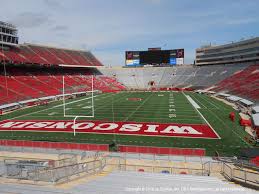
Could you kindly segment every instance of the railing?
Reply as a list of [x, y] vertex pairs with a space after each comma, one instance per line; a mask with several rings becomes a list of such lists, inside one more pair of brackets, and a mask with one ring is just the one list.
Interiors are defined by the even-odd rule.
[[225, 163], [223, 163], [223, 166], [222, 173], [227, 179], [231, 180], [233, 175], [232, 174], [232, 167]]
[[[178, 174], [187, 174], [203, 176], [212, 176], [220, 173], [228, 180], [236, 182], [245, 186], [259, 189], [259, 171], [241, 168], [237, 168], [231, 160], [219, 161], [210, 161], [203, 163], [201, 159], [197, 168], [193, 166], [183, 168], [181, 167], [172, 166], [172, 163], [164, 163], [162, 166], [154, 163], [144, 163], [146, 159], [150, 162], [159, 161], [173, 161], [172, 157], [168, 155], [163, 156], [159, 155], [152, 155], [142, 154], [128, 155], [125, 153], [115, 153], [100, 159], [99, 159], [99, 152], [96, 153], [96, 157], [92, 161], [83, 163], [77, 163], [76, 157], [71, 157], [72, 152], [68, 152], [70, 155], [63, 154], [56, 162], [41, 166], [22, 164], [13, 162], [9, 162], [6, 167], [8, 175], [7, 174], [3, 175], [9, 178], [14, 178], [18, 179], [48, 182], [56, 183], [71, 180], [75, 176], [79, 177], [84, 175], [101, 172], [105, 166], [110, 167], [113, 169], [123, 171], [135, 171], [155, 173]], [[142, 163], [128, 163], [131, 159], [138, 160], [142, 162]], [[87, 156], [87, 152], [81, 152], [81, 159]], [[179, 161], [187, 163], [186, 159]], [[23, 147], [25, 152], [29, 148]], [[49, 153], [49, 149], [46, 149], [46, 153]], [[27, 165], [28, 169], [23, 167]], [[107, 157], [109, 160], [105, 161]], [[13, 150], [17, 152], [17, 149]], [[33, 148], [31, 151], [35, 151]], [[11, 158], [5, 158], [8, 160]], [[16, 148], [20, 148], [15, 146], [14, 146]], [[77, 151], [73, 149], [72, 151]], [[18, 158], [17, 160], [22, 160]]]
[[259, 189], [259, 171], [252, 171], [243, 169], [239, 169], [231, 166], [229, 164], [223, 163], [223, 166], [222, 175], [226, 178], [231, 181], [237, 182], [241, 184], [243, 184], [247, 186]]
[[9, 178], [23, 180], [42, 182], [49, 183], [55, 183], [53, 184], [59, 183], [66, 182], [74, 179], [80, 177], [87, 175], [99, 173], [102, 171], [106, 164], [106, 160], [107, 159], [103, 158], [99, 160], [95, 160], [87, 162], [74, 164], [55, 168], [50, 168], [42, 166], [30, 165], [23, 165], [16, 163], [12, 163], [6, 164], [6, 172], [2, 176]]
[[144, 172], [155, 173], [174, 174], [185, 174], [203, 176], [208, 176], [203, 169], [199, 168], [191, 168], [185, 167], [187, 168], [181, 167], [175, 167], [163, 166], [145, 165], [124, 164], [107, 164], [107, 166], [112, 166], [114, 170], [125, 171], [133, 171]]

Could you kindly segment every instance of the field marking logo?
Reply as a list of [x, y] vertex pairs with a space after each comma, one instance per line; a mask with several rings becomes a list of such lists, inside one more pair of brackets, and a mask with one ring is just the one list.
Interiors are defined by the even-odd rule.
[[220, 139], [217, 135], [208, 125], [200, 124], [201, 125], [193, 124], [187, 124], [165, 123], [150, 123], [128, 122], [111, 122], [89, 121], [80, 121], [75, 124], [71, 121], [52, 121], [48, 120], [44, 121], [35, 120], [29, 121], [10, 120], [6, 121], [0, 122], [0, 131], [12, 131], [45, 132], [66, 132], [71, 133], [75, 128], [77, 133], [84, 133], [107, 134], [132, 135], [151, 136], [181, 137], [188, 138], [197, 138], [216, 139]]

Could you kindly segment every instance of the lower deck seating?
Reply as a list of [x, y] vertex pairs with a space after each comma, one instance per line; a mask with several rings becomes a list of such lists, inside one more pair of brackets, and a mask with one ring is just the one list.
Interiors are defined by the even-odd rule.
[[[62, 68], [58, 69], [44, 68], [18, 67], [6, 66], [6, 76], [1, 69], [0, 80], [0, 104], [6, 104], [14, 102], [47, 96], [58, 95], [63, 93], [63, 75], [65, 82], [65, 89], [66, 93], [70, 93], [77, 92], [87, 91], [91, 90], [92, 82], [92, 74], [95, 73], [88, 69], [66, 69]], [[109, 91], [117, 91], [125, 89], [125, 87], [114, 79], [107, 76], [101, 75], [95, 75], [94, 78], [94, 90]]]
[[242, 70], [237, 72], [231, 76], [223, 80], [217, 84], [211, 89], [214, 91], [218, 92], [222, 91], [240, 96], [241, 97], [246, 97], [250, 99], [259, 100], [259, 65], [252, 65]]
[[66, 82], [66, 92], [78, 92], [91, 90], [91, 76], [94, 72], [94, 89], [106, 92], [117, 91], [126, 89], [146, 89], [151, 88], [150, 82], [154, 83], [151, 87], [160, 88], [191, 88], [195, 89], [206, 88], [210, 88], [214, 91], [219, 92], [223, 91], [256, 101], [259, 101], [259, 65], [250, 65], [242, 64], [240, 65], [221, 65], [198, 67], [189, 66], [169, 67], [135, 68], [101, 68], [95, 71], [83, 68], [76, 69], [72, 68], [40, 68], [7, 66], [7, 72], [5, 77], [3, 69], [0, 69], [0, 104], [15, 102], [22, 99], [23, 100], [45, 96], [57, 95], [62, 93], [62, 80], [64, 75]]
[[239, 71], [247, 67], [247, 65], [244, 64], [240, 65], [219, 65], [211, 66], [197, 67], [189, 65], [172, 67], [158, 67], [136, 68], [99, 68], [102, 73], [111, 77], [115, 77], [122, 83], [130, 89], [146, 89], [150, 87], [150, 81], [154, 82], [154, 86], [158, 88], [174, 87], [175, 88], [191, 87], [192, 88], [203, 88], [208, 87], [221, 81]]
[[220, 92], [225, 91], [230, 94], [234, 94], [254, 101], [259, 101], [259, 65], [239, 64], [231, 64], [229, 65], [218, 65], [197, 67], [188, 65], [171, 67], [158, 67], [136, 68], [99, 68], [102, 73], [111, 77], [116, 77], [118, 81], [124, 84], [129, 89], [146, 89], [151, 88], [150, 82], [154, 83], [152, 87], [160, 89], [163, 88], [185, 88], [200, 89], [211, 88], [212, 91]]

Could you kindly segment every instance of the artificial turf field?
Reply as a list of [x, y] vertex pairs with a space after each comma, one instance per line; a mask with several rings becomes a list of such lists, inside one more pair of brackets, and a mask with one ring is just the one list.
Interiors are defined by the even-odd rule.
[[[229, 118], [229, 113], [235, 110], [234, 109], [220, 101], [206, 95], [189, 92], [121, 92], [117, 93], [110, 93], [96, 94], [94, 98], [94, 106], [95, 114], [94, 118], [79, 118], [77, 122], [89, 120], [108, 122], [128, 122], [161, 123], [171, 123], [201, 125], [210, 125], [219, 137], [214, 139], [206, 138], [152, 136], [130, 135], [90, 133], [79, 133], [73, 136], [73, 133], [47, 132], [35, 132], [19, 131], [13, 130], [0, 132], [0, 139], [18, 139], [40, 141], [82, 142], [87, 143], [92, 143], [111, 144], [113, 143], [125, 145], [137, 145], [167, 147], [194, 148], [206, 148], [206, 155], [214, 155], [216, 150], [222, 156], [232, 156], [237, 154], [240, 148], [252, 147], [243, 139], [247, 134], [238, 122], [238, 114], [236, 111], [236, 122], [231, 122]], [[72, 120], [74, 118], [64, 117], [63, 101], [61, 101], [51, 103], [46, 106], [39, 106], [20, 110], [1, 116], [0, 118], [3, 122], [7, 119], [16, 120], [40, 120], [44, 121], [49, 120]], [[84, 116], [91, 115], [91, 99], [87, 96], [74, 99], [66, 100], [66, 115]], [[198, 108], [191, 102], [187, 98], [187, 96], [192, 99]]]

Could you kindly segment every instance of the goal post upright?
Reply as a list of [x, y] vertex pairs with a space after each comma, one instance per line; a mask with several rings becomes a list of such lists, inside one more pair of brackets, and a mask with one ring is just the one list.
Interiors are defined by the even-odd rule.
[[94, 118], [95, 113], [94, 115], [94, 75], [92, 75], [92, 100], [91, 98], [92, 102], [92, 115]]
[[[91, 114], [92, 115], [80, 115], [66, 114], [66, 100], [65, 96], [68, 95], [65, 91], [65, 77], [64, 74], [62, 78], [63, 84], [63, 113], [64, 117], [68, 117], [73, 118], [73, 134], [75, 137], [76, 133], [76, 120], [79, 118], [93, 118], [95, 116], [94, 101], [94, 75], [92, 75], [90, 81], [91, 79], [91, 91], [88, 91], [84, 92], [89, 94], [91, 92], [87, 99], [91, 98], [91, 106], [89, 106]], [[67, 103], [70, 104], [77, 102], [78, 101], [72, 102], [74, 101]], [[85, 99], [81, 100], [79, 101], [85, 101], [83, 100]]]
[[75, 126], [76, 118], [77, 120], [78, 116], [76, 116], [73, 121], [73, 134], [75, 137], [76, 134], [76, 130]]
[[65, 113], [66, 108], [65, 101], [65, 79], [63, 74], [62, 78], [63, 84], [63, 114], [65, 118], [66, 116], [66, 111]]

